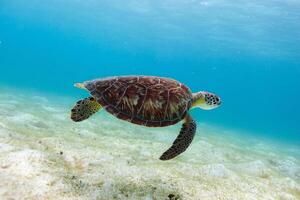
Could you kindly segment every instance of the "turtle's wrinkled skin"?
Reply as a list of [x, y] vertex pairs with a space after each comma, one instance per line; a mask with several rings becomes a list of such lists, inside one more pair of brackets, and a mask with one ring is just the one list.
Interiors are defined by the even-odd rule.
[[175, 80], [167, 78], [148, 76], [128, 76], [124, 77], [115, 77], [90, 81], [84, 83], [85, 88], [89, 90], [92, 96], [94, 96], [99, 104], [109, 112], [118, 118], [128, 121], [135, 124], [151, 127], [162, 127], [175, 124], [183, 119], [186, 115], [192, 104], [192, 94], [189, 88]]

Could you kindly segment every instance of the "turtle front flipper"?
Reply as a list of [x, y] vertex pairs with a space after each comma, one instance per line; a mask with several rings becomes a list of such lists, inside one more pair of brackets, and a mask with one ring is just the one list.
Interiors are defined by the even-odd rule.
[[168, 160], [172, 159], [185, 151], [191, 143], [195, 135], [196, 129], [197, 126], [195, 121], [188, 115], [185, 118], [185, 122], [182, 126], [180, 133], [177, 137], [173, 143], [173, 144], [168, 150], [164, 152], [160, 158], [160, 160]]
[[92, 115], [101, 109], [102, 107], [95, 99], [94, 97], [89, 97], [78, 101], [72, 109], [71, 112], [71, 119], [76, 122], [79, 122], [89, 118]]

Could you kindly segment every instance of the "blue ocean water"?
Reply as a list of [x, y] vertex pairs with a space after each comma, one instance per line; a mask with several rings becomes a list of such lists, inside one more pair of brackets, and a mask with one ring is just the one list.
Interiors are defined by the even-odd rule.
[[254, 133], [264, 134], [281, 140], [300, 141], [300, 107], [298, 103], [300, 96], [300, 11], [299, 1], [290, 0], [286, 1], [219, 1], [166, 1], [130, 0], [125, 2], [116, 0], [102, 1], [87, 0], [87, 1], [54, 0], [48, 1], [0, 0], [0, 80], [3, 85], [32, 89], [64, 95], [77, 96], [83, 93], [73, 88], [74, 82], [115, 75], [139, 74], [172, 77], [186, 84], [194, 91], [208, 90], [219, 94], [223, 100], [223, 106], [219, 109], [209, 112], [193, 111], [198, 119], [223, 126], [249, 130]]
[[[300, 31], [300, 2], [296, 0], [238, 0], [234, 1], [222, 0], [122, 0], [0, 0], [0, 199], [98, 199], [102, 200], [119, 199], [167, 199], [202, 200], [281, 199], [295, 200], [300, 199], [300, 114]], [[181, 123], [170, 127], [156, 129], [129, 124], [101, 111], [81, 124], [70, 121], [70, 110], [78, 99], [88, 96], [87, 92], [73, 87], [74, 83], [92, 79], [120, 75], [150, 75], [174, 78], [190, 87], [193, 92], [208, 91], [218, 94], [222, 99], [222, 104], [219, 108], [209, 111], [194, 109], [190, 112], [196, 119], [198, 126], [195, 138], [187, 151], [170, 161], [162, 162], [158, 158], [170, 145], [180, 130]]]

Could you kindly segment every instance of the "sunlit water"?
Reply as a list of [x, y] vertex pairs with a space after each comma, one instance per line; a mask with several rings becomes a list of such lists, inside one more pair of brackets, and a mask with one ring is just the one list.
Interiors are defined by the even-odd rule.
[[[125, 1], [115, 0], [0, 0], [0, 199], [93, 199], [108, 200], [112, 199], [183, 200], [247, 200], [266, 199], [295, 200], [300, 198], [300, 92], [300, 3], [296, 0], [227, 1], [177, 0], [129, 0]], [[154, 75], [174, 78], [190, 87], [193, 92], [208, 91], [218, 94], [222, 99], [222, 106], [209, 112], [194, 108], [191, 113], [198, 125], [196, 138], [186, 152], [172, 160], [165, 162], [159, 160], [160, 155], [171, 145], [179, 132], [181, 124], [163, 128], [147, 128], [120, 121], [102, 110], [90, 119], [80, 123], [70, 121], [70, 110], [77, 100], [88, 96], [87, 92], [73, 87], [74, 83], [96, 78], [130, 74]]]

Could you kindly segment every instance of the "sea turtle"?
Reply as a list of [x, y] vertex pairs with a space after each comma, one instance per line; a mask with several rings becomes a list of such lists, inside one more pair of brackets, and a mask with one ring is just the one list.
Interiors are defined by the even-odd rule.
[[193, 140], [196, 130], [196, 123], [188, 113], [191, 108], [198, 107], [208, 110], [218, 107], [221, 103], [220, 99], [217, 95], [207, 92], [202, 92], [192, 93], [188, 87], [174, 79], [152, 76], [119, 76], [93, 80], [75, 84], [76, 87], [88, 90], [92, 96], [78, 101], [71, 111], [71, 119], [76, 122], [82, 121], [88, 118], [102, 108], [118, 118], [132, 123], [149, 127], [163, 127], [175, 124], [184, 120], [180, 133], [177, 137], [172, 146], [168, 150], [164, 152], [160, 158], [162, 160], [168, 160], [173, 158], [185, 151]]

